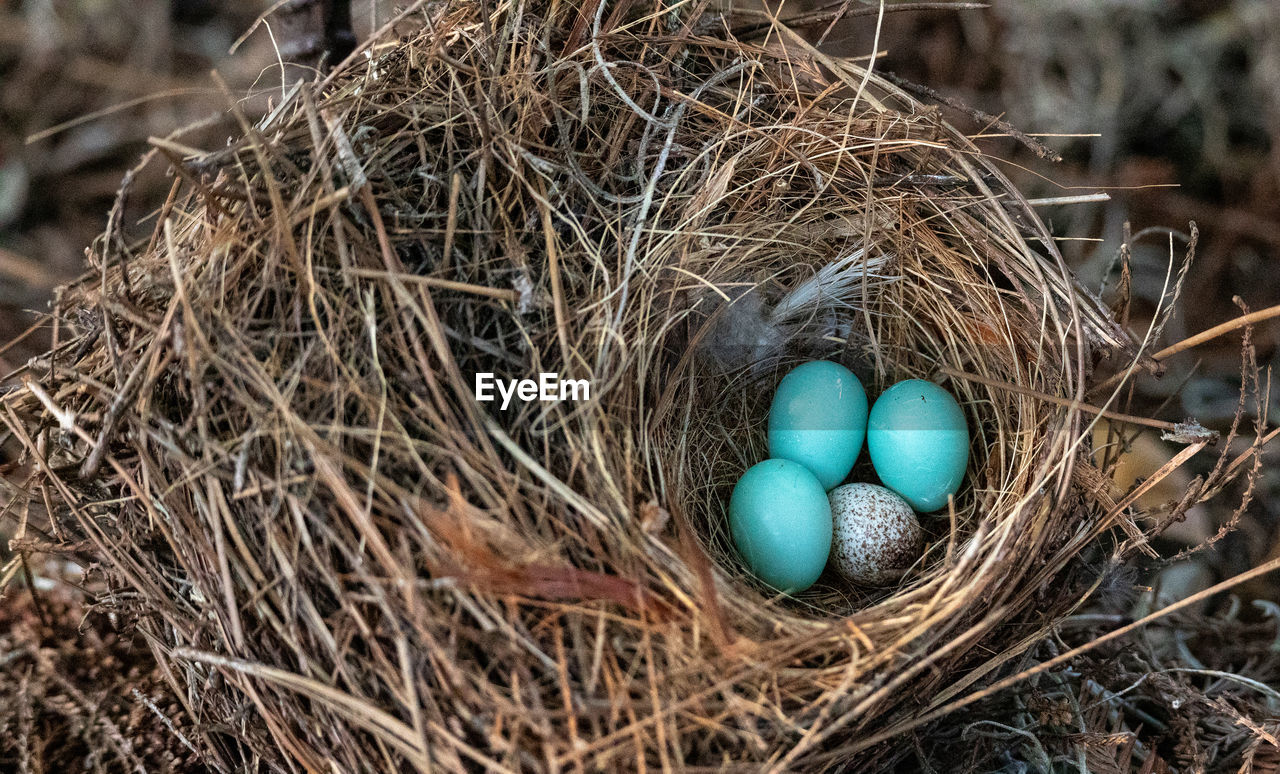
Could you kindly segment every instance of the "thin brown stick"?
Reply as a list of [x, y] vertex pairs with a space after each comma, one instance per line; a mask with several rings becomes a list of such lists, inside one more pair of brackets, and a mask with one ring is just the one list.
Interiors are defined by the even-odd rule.
[[1120, 423], [1145, 426], [1172, 432], [1177, 430], [1176, 423], [1110, 411], [1093, 405], [1061, 397], [1002, 381], [962, 371], [941, 365], [939, 372], [955, 377], [1039, 399], [1052, 404], [1084, 411]]
[[[777, 22], [792, 27], [800, 27], [822, 23], [834, 23], [844, 19], [876, 15], [880, 13], [880, 6], [854, 6], [846, 0], [832, 3], [825, 8], [817, 8], [794, 16], [777, 19]], [[902, 2], [884, 6], [884, 13], [926, 11], [949, 11], [982, 10], [990, 7], [990, 3], [974, 2]], [[740, 26], [734, 29], [734, 35], [741, 37], [748, 37], [772, 26], [773, 21]], [[745, 8], [735, 8], [735, 12], [744, 16], [769, 16], [769, 12]]]
[[563, 361], [567, 364], [571, 362], [571, 350], [566, 325], [567, 311], [565, 307], [563, 281], [558, 255], [557, 238], [550, 208], [545, 197], [545, 191], [540, 185], [537, 206], [541, 219], [544, 241], [547, 253], [548, 267], [551, 283], [553, 309], [555, 316], [557, 335], [560, 344]]
[[1280, 317], [1280, 305], [1276, 305], [1246, 314], [1189, 337], [1158, 352], [1152, 356], [1154, 360], [1160, 361], [1209, 341], [1233, 331], [1265, 320]]
[[[1151, 356], [1156, 363], [1200, 345], [1241, 328], [1280, 316], [1280, 304], [1237, 317], [1194, 335], [1163, 349]], [[1112, 387], [1125, 377], [1126, 371], [1120, 371], [1092, 388], [1090, 392], [1097, 393]]]
[[49, 326], [48, 320], [40, 320], [32, 325], [0, 347], [0, 357], [7, 353], [19, 344], [41, 329]]
[[1242, 453], [1227, 466], [1226, 473], [1229, 476], [1239, 469], [1243, 464], [1255, 455], [1259, 453], [1264, 446], [1277, 437], [1280, 433], [1280, 426], [1273, 429], [1260, 439], [1248, 449]]
[[967, 105], [930, 87], [910, 81], [890, 72], [881, 72], [882, 77], [901, 88], [964, 113], [977, 122], [986, 123], [996, 126], [1002, 131], [1027, 147], [1041, 159], [1061, 163], [1062, 158], [1060, 154], [1034, 137], [1030, 136], [1003, 119]]
[[462, 181], [459, 172], [454, 172], [450, 181], [450, 190], [443, 253], [441, 260], [441, 270], [447, 270], [450, 266], [455, 242], [458, 210], [458, 204]]
[[13, 278], [29, 286], [37, 288], [46, 288], [52, 285], [50, 272], [38, 262], [25, 256], [0, 247], [0, 274]]
[[468, 293], [516, 303], [521, 295], [515, 290], [483, 286], [424, 275], [369, 269], [352, 268], [347, 271], [350, 275], [374, 279], [395, 279], [402, 282]]

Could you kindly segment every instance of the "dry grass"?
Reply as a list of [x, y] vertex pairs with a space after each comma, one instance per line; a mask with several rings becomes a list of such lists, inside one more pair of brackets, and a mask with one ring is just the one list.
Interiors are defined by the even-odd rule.
[[[232, 769], [260, 759], [279, 770], [758, 768], [871, 770], [900, 754], [882, 742], [963, 703], [1087, 598], [1097, 580], [1067, 573], [1083, 548], [1117, 532], [1131, 552], [1145, 544], [1126, 507], [1086, 458], [1093, 412], [1080, 408], [1098, 362], [1134, 363], [1137, 345], [1071, 277], [1044, 226], [995, 165], [931, 109], [853, 61], [824, 58], [779, 27], [763, 43], [738, 42], [725, 27], [761, 23], [689, 5], [651, 15], [597, 3], [501, 4], [486, 18], [475, 3], [451, 3], [408, 14], [425, 31], [380, 43], [320, 84], [291, 91], [227, 148], [190, 155], [174, 140], [156, 143], [180, 174], [148, 242], [127, 245], [109, 233], [93, 249], [93, 272], [62, 295], [56, 349], [27, 368], [0, 411], [25, 455], [11, 509], [28, 526], [49, 515], [52, 541], [79, 541], [79, 556], [101, 562], [197, 723], [213, 765]], [[736, 475], [764, 455], [763, 410], [783, 368], [811, 356], [840, 360], [862, 375], [872, 395], [901, 377], [937, 378], [962, 401], [975, 439], [969, 476], [950, 513], [926, 520], [929, 549], [898, 587], [869, 593], [828, 576], [798, 599], [773, 599], [741, 567], [726, 536], [724, 505]], [[505, 412], [473, 400], [475, 372], [520, 379], [545, 371], [593, 382], [589, 403], [517, 404]]]
[[26, 595], [15, 595], [0, 606], [0, 725], [0, 768], [21, 773], [64, 771], [120, 772], [161, 771], [203, 772], [211, 770], [200, 762], [204, 756], [185, 735], [193, 732], [180, 701], [171, 695], [147, 649], [137, 647], [128, 635], [114, 631], [105, 616], [86, 623], [86, 607], [71, 587], [43, 588], [36, 601]]

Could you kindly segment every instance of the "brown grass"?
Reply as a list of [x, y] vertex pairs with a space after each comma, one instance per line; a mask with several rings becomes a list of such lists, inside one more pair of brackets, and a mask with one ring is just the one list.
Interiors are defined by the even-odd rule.
[[[320, 84], [292, 91], [260, 122], [235, 113], [241, 136], [225, 149], [190, 155], [175, 139], [155, 142], [179, 175], [147, 243], [98, 242], [90, 275], [63, 294], [57, 348], [27, 369], [0, 411], [26, 456], [14, 512], [43, 514], [107, 567], [119, 594], [137, 595], [133, 618], [201, 726], [237, 735], [203, 734], [211, 758], [231, 769], [259, 757], [278, 770], [758, 768], [867, 770], [895, 759], [882, 741], [986, 684], [1090, 594], [1094, 580], [1069, 584], [1066, 572], [1086, 546], [1111, 533], [1146, 543], [1085, 452], [1095, 412], [1081, 407], [1098, 362], [1135, 363], [1138, 346], [1071, 277], [1043, 224], [994, 163], [932, 109], [854, 61], [825, 58], [778, 25], [757, 43], [736, 40], [726, 27], [760, 25], [693, 5], [653, 14], [593, 3], [501, 4], [487, 17], [471, 2], [410, 12], [424, 32], [383, 41]], [[741, 566], [726, 534], [724, 505], [736, 476], [765, 455], [763, 423], [770, 393], [785, 367], [812, 356], [840, 360], [862, 375], [872, 395], [902, 377], [937, 378], [962, 401], [974, 439], [968, 481], [949, 513], [926, 519], [927, 552], [897, 588], [869, 592], [829, 576], [796, 599], [771, 597]], [[517, 404], [505, 412], [473, 400], [475, 372], [520, 379], [546, 371], [592, 381], [589, 403]]]

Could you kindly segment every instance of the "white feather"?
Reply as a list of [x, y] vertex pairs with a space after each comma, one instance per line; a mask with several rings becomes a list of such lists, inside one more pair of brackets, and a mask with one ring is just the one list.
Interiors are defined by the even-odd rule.
[[860, 300], [865, 278], [866, 286], [871, 287], [896, 278], [880, 276], [874, 272], [890, 263], [892, 255], [883, 255], [873, 258], [866, 258], [866, 250], [859, 248], [848, 255], [821, 268], [816, 274], [787, 293], [773, 308], [770, 317], [775, 323], [782, 324], [800, 315], [811, 314], [832, 307], [856, 308]]
[[861, 248], [822, 267], [811, 277], [789, 290], [770, 309], [757, 289], [742, 291], [720, 311], [713, 328], [703, 340], [701, 347], [725, 371], [746, 367], [754, 374], [759, 372], [774, 358], [781, 355], [792, 338], [801, 335], [808, 339], [817, 339], [827, 336], [848, 336], [851, 325], [851, 311], [859, 309], [863, 292], [896, 280], [896, 276], [881, 273], [892, 261], [892, 255], [869, 256]]

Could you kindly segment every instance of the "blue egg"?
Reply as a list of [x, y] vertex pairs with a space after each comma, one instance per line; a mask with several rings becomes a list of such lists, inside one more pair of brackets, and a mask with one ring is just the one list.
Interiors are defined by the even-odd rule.
[[849, 474], [860, 452], [867, 427], [868, 403], [862, 384], [854, 374], [842, 365], [828, 361], [812, 361], [796, 367], [783, 378], [777, 389], [770, 408], [768, 423], [768, 442], [770, 458], [793, 460], [807, 467], [817, 478], [825, 490], [835, 488]]
[[734, 541], [746, 564], [758, 578], [779, 591], [793, 593], [805, 590], [818, 579], [827, 561], [833, 538], [833, 520], [827, 495], [815, 476], [803, 466], [790, 460], [770, 459], [750, 467], [733, 488], [729, 508], [730, 529]]
[[929, 381], [914, 379], [895, 383], [875, 401], [868, 420], [867, 445], [872, 463], [884, 486], [900, 494], [917, 512], [928, 513], [946, 506], [949, 497], [959, 489], [968, 463], [969, 435], [964, 414], [955, 399], [944, 389]]

